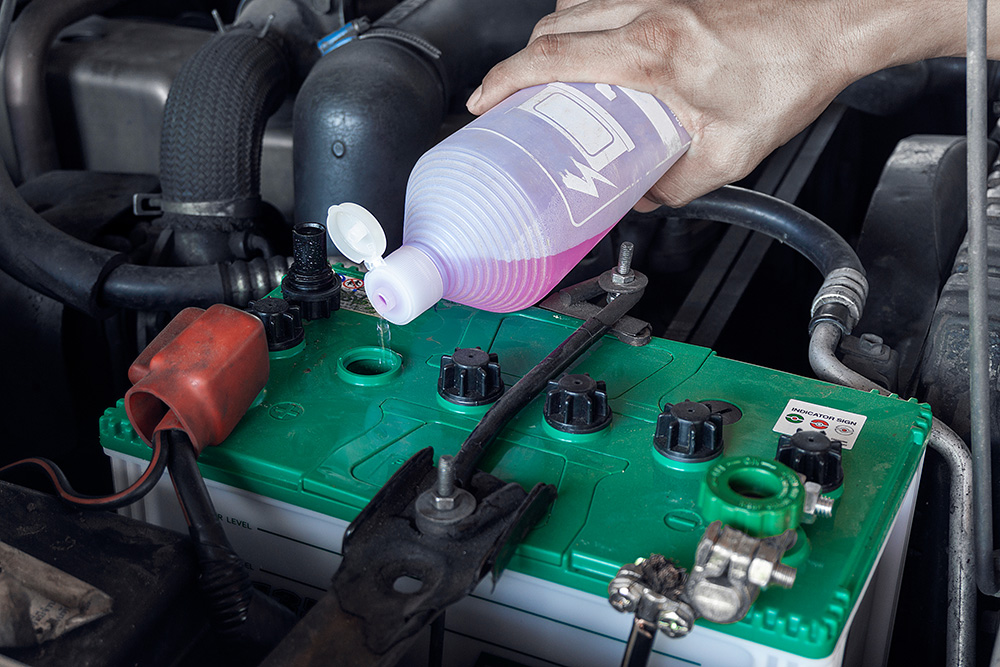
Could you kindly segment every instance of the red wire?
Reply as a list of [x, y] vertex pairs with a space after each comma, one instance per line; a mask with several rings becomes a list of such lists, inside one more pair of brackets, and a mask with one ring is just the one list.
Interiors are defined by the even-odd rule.
[[140, 477], [127, 488], [109, 496], [90, 496], [79, 494], [72, 488], [64, 474], [58, 466], [48, 459], [37, 457], [28, 458], [0, 467], [0, 474], [12, 469], [26, 465], [34, 465], [43, 469], [52, 482], [58, 496], [65, 501], [75, 506], [93, 509], [107, 509], [132, 503], [138, 500], [149, 491], [162, 474], [166, 461], [165, 449], [158, 437], [154, 439], [153, 452], [150, 463]]

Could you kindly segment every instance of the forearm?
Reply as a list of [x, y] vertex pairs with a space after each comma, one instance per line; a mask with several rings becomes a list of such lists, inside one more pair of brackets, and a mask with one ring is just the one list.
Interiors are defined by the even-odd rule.
[[[900, 2], [892, 0], [857, 1], [837, 0], [843, 13], [842, 34], [850, 50], [848, 62], [852, 78], [856, 79], [884, 68], [934, 57], [951, 56], [964, 56], [966, 48], [966, 15], [967, 3], [962, 0], [904, 0]], [[1000, 59], [1000, 4], [995, 1], [987, 5], [988, 58]]]
[[[559, 0], [558, 11], [539, 22], [526, 49], [494, 67], [468, 102], [470, 110], [480, 114], [520, 88], [553, 81], [612, 83], [651, 93], [669, 105], [692, 136], [690, 149], [646, 196], [653, 201], [677, 206], [750, 172], [764, 157], [815, 119], [843, 88], [861, 77], [884, 68], [933, 57], [965, 54], [966, 3], [962, 0], [651, 0]], [[989, 6], [989, 56], [1000, 59], [1000, 0]]]

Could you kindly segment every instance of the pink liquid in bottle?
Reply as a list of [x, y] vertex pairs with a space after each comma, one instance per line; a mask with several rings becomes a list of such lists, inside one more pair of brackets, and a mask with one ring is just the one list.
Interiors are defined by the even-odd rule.
[[523, 89], [431, 149], [415, 165], [408, 182], [404, 220], [403, 246], [366, 274], [366, 290], [374, 306], [388, 321], [403, 325], [443, 298], [497, 313], [520, 310], [542, 299], [592, 248], [687, 149], [691, 139], [667, 107], [652, 95], [605, 84], [554, 83]]

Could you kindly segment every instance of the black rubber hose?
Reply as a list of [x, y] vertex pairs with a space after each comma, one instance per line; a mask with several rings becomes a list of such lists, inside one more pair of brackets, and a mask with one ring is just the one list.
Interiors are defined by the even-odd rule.
[[814, 216], [791, 204], [765, 194], [733, 186], [726, 186], [697, 199], [684, 207], [672, 210], [669, 215], [682, 218], [715, 221], [736, 225], [762, 233], [790, 246], [815, 265], [824, 277], [837, 268], [850, 268], [864, 274], [864, 269], [857, 255], [847, 242], [830, 227]]
[[[165, 211], [172, 204], [211, 202], [239, 206], [254, 205], [260, 200], [260, 161], [265, 120], [275, 111], [286, 96], [289, 69], [279, 36], [269, 31], [262, 37], [260, 28], [241, 26], [215, 35], [184, 65], [172, 84], [165, 108], [161, 139], [160, 174]], [[198, 215], [168, 211], [161, 220], [165, 226], [183, 229], [229, 231], [248, 228], [255, 217], [252, 213], [237, 213], [231, 216]]]
[[4, 73], [4, 82], [12, 137], [21, 178], [27, 180], [59, 167], [58, 153], [46, 89], [45, 72], [49, 46], [61, 29], [72, 23], [119, 4], [122, 0], [35, 0], [27, 4], [18, 19], [10, 36]]
[[[143, 308], [157, 307], [158, 303], [138, 294], [150, 286], [170, 284], [172, 296], [183, 305], [204, 301], [204, 297], [209, 297], [209, 303], [224, 301], [223, 278], [217, 266], [190, 269], [155, 269], [126, 265], [126, 255], [85, 243], [54, 227], [31, 209], [18, 192], [4, 164], [0, 160], [0, 270], [33, 289], [86, 313], [96, 316], [104, 314], [104, 305]], [[0, 55], [4, 54], [13, 0], [3, 0], [0, 15]], [[114, 286], [105, 296], [100, 291], [109, 275]], [[10, 63], [10, 52], [5, 55]]]
[[295, 102], [293, 132], [295, 220], [325, 222], [328, 207], [348, 200], [364, 206], [381, 222], [386, 233], [388, 250], [397, 248], [402, 240], [402, 213], [408, 174], [419, 157], [435, 143], [444, 115], [444, 101], [439, 73], [420, 55], [405, 45], [387, 39], [372, 39], [347, 43], [320, 61], [304, 83]]
[[140, 310], [170, 310], [191, 306], [206, 307], [214, 303], [230, 303], [219, 264], [190, 267], [153, 267], [123, 264], [109, 274], [104, 283], [101, 294], [105, 303], [110, 306]]
[[85, 243], [52, 226], [29, 207], [14, 186], [6, 169], [0, 167], [0, 269], [27, 286], [88, 314], [100, 317], [110, 307], [157, 309], [228, 302], [229, 298], [221, 268], [217, 265], [182, 268], [149, 267], [126, 264], [126, 255]]
[[100, 310], [98, 289], [108, 273], [127, 259], [125, 255], [91, 245], [75, 238], [55, 228], [34, 212], [18, 193], [5, 167], [0, 169], [0, 269], [18, 281], [44, 294], [87, 313], [97, 314]]
[[[50, 297], [95, 317], [105, 315], [107, 306], [143, 309], [170, 308], [226, 302], [231, 295], [220, 266], [169, 268], [147, 267], [126, 264], [127, 257], [123, 254], [88, 244], [54, 227], [31, 209], [18, 192], [5, 165], [0, 160], [0, 269], [23, 284]], [[0, 5], [0, 55], [4, 55], [13, 0], [1, 0]]]
[[464, 109], [466, 94], [479, 84], [486, 73], [492, 66], [524, 47], [537, 21], [556, 9], [554, 0], [447, 0], [425, 0], [401, 3], [374, 22], [373, 29], [397, 29], [425, 40], [441, 51], [441, 61], [447, 76], [446, 87], [452, 94], [453, 102]]
[[384, 226], [390, 252], [401, 244], [405, 185], [415, 161], [439, 139], [443, 117], [449, 109], [462, 111], [465, 98], [494, 64], [525, 45], [537, 20], [554, 9], [553, 0], [416, 0], [399, 4], [377, 21], [367, 33], [324, 56], [311, 71], [295, 101], [294, 138], [295, 220], [300, 221], [325, 221], [329, 205], [350, 201], [366, 207]]
[[294, 616], [289, 610], [253, 588], [243, 562], [231, 545], [223, 529], [196, 462], [196, 454], [187, 434], [181, 431], [169, 431], [168, 435], [168, 468], [195, 547], [199, 568], [199, 584], [211, 623], [240, 658], [232, 664], [255, 664], [277, 645], [294, 624]]

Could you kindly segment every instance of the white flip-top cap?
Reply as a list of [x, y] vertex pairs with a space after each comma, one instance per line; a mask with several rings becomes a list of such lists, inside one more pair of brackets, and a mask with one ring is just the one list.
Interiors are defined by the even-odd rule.
[[385, 234], [375, 217], [360, 205], [349, 203], [329, 207], [327, 226], [329, 236], [338, 249], [350, 260], [364, 263], [369, 270], [364, 279], [366, 293], [371, 304], [380, 315], [393, 324], [405, 325], [431, 307], [443, 297], [443, 281], [439, 270], [431, 258], [418, 248], [404, 245], [383, 259], [381, 255], [386, 249]]
[[366, 208], [354, 203], [345, 203], [332, 206], [328, 209], [327, 226], [328, 236], [343, 255], [353, 262], [364, 262], [369, 270], [382, 263], [382, 257], [387, 245], [385, 233], [377, 219]]

